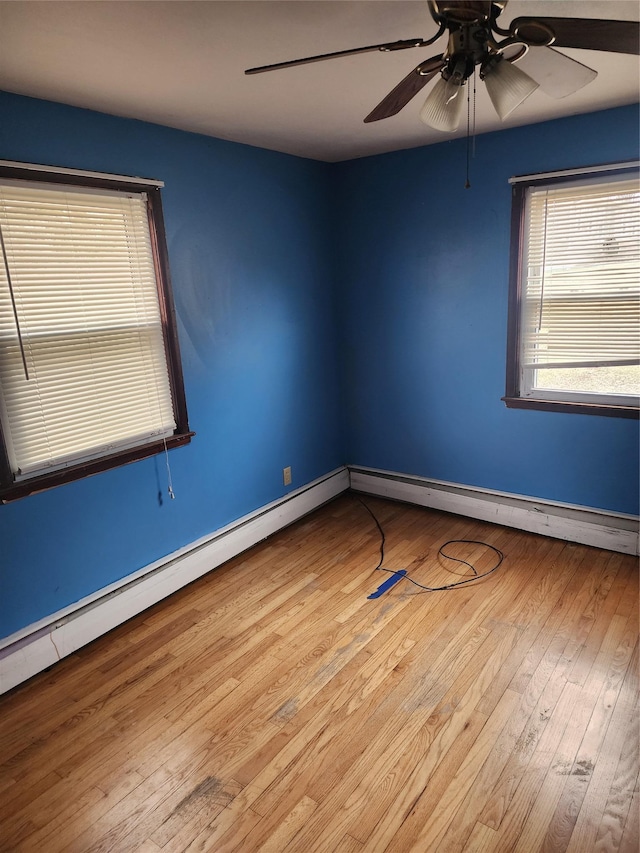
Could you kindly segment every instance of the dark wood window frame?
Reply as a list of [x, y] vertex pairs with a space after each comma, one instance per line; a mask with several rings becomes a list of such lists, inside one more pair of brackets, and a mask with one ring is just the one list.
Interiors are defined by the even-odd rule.
[[194, 434], [189, 428], [186, 401], [173, 299], [159, 183], [107, 175], [34, 167], [26, 164], [0, 165], [0, 178], [98, 189], [115, 190], [146, 194], [148, 220], [168, 375], [176, 427], [171, 436], [100, 456], [93, 459], [16, 481], [10, 465], [0, 421], [0, 501], [4, 503], [154, 455], [189, 443]]
[[[590, 169], [577, 170], [575, 174], [541, 175], [516, 181], [512, 187], [511, 231], [510, 242], [508, 317], [506, 372], [506, 391], [502, 400], [508, 408], [528, 409], [639, 419], [640, 408], [625, 405], [566, 401], [525, 397], [520, 395], [520, 366], [522, 299], [523, 288], [522, 279], [522, 254], [525, 236], [527, 191], [531, 186], [550, 185], [564, 182], [572, 177], [602, 174], [602, 167], [597, 166]], [[606, 173], [613, 176], [625, 173], [637, 167], [637, 163], [620, 163], [618, 167], [607, 168]]]

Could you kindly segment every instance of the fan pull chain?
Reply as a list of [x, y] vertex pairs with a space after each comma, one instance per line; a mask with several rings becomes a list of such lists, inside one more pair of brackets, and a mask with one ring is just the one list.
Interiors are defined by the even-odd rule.
[[[473, 78], [473, 96], [469, 87], [467, 91], [467, 122], [466, 145], [466, 174], [465, 189], [471, 188], [470, 177], [470, 161], [471, 157], [475, 157], [476, 116], [476, 70], [474, 67]], [[473, 110], [473, 120], [470, 119]]]
[[467, 119], [466, 142], [466, 174], [465, 189], [469, 189], [471, 186], [469, 176], [470, 178], [470, 147], [471, 143], [470, 132], [471, 96], [470, 87], [467, 88]]
[[472, 157], [475, 158], [476, 130], [476, 91], [477, 71], [477, 67], [474, 67], [473, 76], [473, 109], [472, 132]]

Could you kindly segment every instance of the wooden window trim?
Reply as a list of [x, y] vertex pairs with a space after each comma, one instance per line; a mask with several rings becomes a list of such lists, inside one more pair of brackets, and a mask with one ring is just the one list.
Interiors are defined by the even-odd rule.
[[585, 414], [633, 419], [640, 419], [640, 412], [638, 408], [632, 407], [576, 402], [569, 402], [531, 398], [503, 396], [502, 399], [507, 408], [522, 409], [534, 409], [543, 411]]
[[[512, 201], [510, 233], [509, 284], [505, 396], [501, 398], [507, 408], [523, 409], [636, 419], [640, 419], [640, 411], [638, 407], [610, 404], [552, 400], [520, 396], [521, 311], [522, 303], [522, 273], [521, 254], [524, 241], [526, 194], [529, 187], [543, 184], [550, 185], [568, 181], [572, 176], [565, 174], [557, 176], [546, 174], [539, 177], [532, 176], [514, 183], [512, 187]], [[618, 168], [607, 169], [607, 174], [613, 176], [630, 170], [636, 164], [630, 163], [621, 163]], [[593, 167], [592, 175], [601, 174], [600, 167]], [[581, 170], [580, 176], [589, 176], [589, 171]]]
[[121, 180], [100, 175], [70, 174], [31, 169], [27, 165], [20, 167], [0, 165], [0, 177], [60, 185], [69, 185], [146, 194], [148, 219], [169, 382], [176, 425], [175, 433], [164, 440], [150, 442], [53, 471], [16, 481], [10, 466], [0, 422], [0, 502], [5, 503], [163, 452], [170, 449], [188, 444], [195, 433], [189, 429], [186, 401], [165, 233], [160, 187], [143, 181]]

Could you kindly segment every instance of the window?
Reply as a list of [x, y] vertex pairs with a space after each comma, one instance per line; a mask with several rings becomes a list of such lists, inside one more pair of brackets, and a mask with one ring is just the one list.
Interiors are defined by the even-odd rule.
[[640, 193], [637, 164], [512, 180], [514, 184], [506, 403], [509, 407], [554, 409], [637, 418], [640, 387]]
[[0, 448], [0, 497], [6, 501], [153, 454], [190, 440], [168, 272], [159, 183], [7, 163], [0, 165], [0, 421], [2, 429]]

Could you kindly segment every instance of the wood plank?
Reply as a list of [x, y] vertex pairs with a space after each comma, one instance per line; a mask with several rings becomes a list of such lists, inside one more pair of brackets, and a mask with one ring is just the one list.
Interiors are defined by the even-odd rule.
[[[541, 732], [531, 728], [535, 747], [525, 758], [526, 763], [515, 788], [511, 790], [511, 797], [508, 803], [501, 802], [500, 822], [496, 826], [495, 847], [496, 853], [512, 853], [517, 844], [532, 807], [537, 803], [540, 791], [554, 756], [563, 742], [564, 734], [580, 694], [580, 686], [561, 681], [562, 689], [558, 699], [553, 694], [554, 705], [550, 711], [545, 700], [535, 708], [532, 722], [534, 726], [541, 725]], [[490, 804], [480, 822], [487, 823], [492, 810]], [[513, 771], [507, 766], [500, 780]], [[516, 752], [512, 759], [517, 762], [519, 757]], [[495, 788], [491, 798], [497, 797]]]
[[159, 846], [149, 839], [146, 839], [140, 846], [135, 849], [135, 853], [161, 853], [161, 849]]
[[508, 687], [522, 693], [535, 673], [538, 665], [553, 643], [556, 647], [563, 637], [565, 647], [571, 637], [575, 619], [583, 611], [590, 592], [589, 579], [592, 573], [597, 570], [598, 563], [589, 558], [580, 549], [567, 547], [562, 552], [567, 570], [573, 564], [576, 570], [543, 624], [539, 633], [529, 648], [522, 663], [513, 677]]
[[[54, 807], [43, 807], [38, 814], [38, 824], [29, 835], [25, 836], [24, 845], [27, 850], [49, 850], [55, 847], [60, 850], [73, 850], [73, 843], [78, 833], [78, 826], [85, 815], [90, 814], [93, 821], [99, 818], [131, 794], [143, 781], [142, 777], [135, 773], [124, 773], [119, 776], [117, 783], [108, 794], [95, 785], [78, 795], [76, 785], [59, 786], [58, 795], [65, 790], [74, 797], [71, 800], [58, 796]], [[7, 823], [7, 831], [13, 839], [18, 838]]]
[[463, 849], [463, 853], [490, 853], [494, 849], [495, 839], [495, 831], [477, 821]]
[[619, 853], [636, 853], [640, 848], [640, 780], [636, 780], [636, 784], [625, 825], [622, 837], [620, 842]]
[[388, 853], [419, 853], [430, 846], [441, 847], [449, 827], [487, 758], [495, 740], [500, 734], [520, 700], [520, 694], [506, 690], [491, 715], [486, 721], [470, 749], [466, 749], [459, 764], [455, 761], [451, 762], [452, 766], [447, 766], [455, 753], [451, 749], [437, 770], [440, 784], [436, 784], [436, 775], [420, 797], [387, 848]]
[[[202, 828], [197, 816], [187, 823], [176, 836], [167, 842], [163, 848], [163, 853], [194, 853], [204, 851], [217, 851], [224, 838], [237, 844], [242, 841], [261, 818], [252, 808], [253, 803], [260, 793], [260, 788], [248, 785], [213, 819]], [[241, 824], [244, 815], [250, 816], [246, 822]]]
[[629, 726], [621, 726], [625, 739], [620, 758], [613, 777], [600, 825], [596, 834], [594, 849], [598, 851], [616, 850], [620, 848], [624, 828], [630, 812], [632, 799], [637, 790], [637, 781], [639, 772], [640, 750], [637, 704], [632, 704], [634, 694], [637, 695], [638, 668], [638, 642], [630, 662], [625, 683], [634, 682], [631, 686], [621, 692], [618, 702], [621, 708], [631, 707], [631, 722]]
[[585, 690], [575, 705], [565, 728], [561, 742], [553, 757], [543, 783], [538, 791], [535, 803], [529, 814], [520, 834], [513, 853], [529, 853], [543, 849], [566, 849], [576, 816], [588, 785], [609, 719], [608, 709], [603, 706], [603, 692], [606, 686], [602, 675], [595, 666], [594, 671], [585, 685]]
[[[565, 603], [564, 616], [560, 622], [553, 620], [558, 629], [551, 643], [546, 648], [538, 666], [525, 690], [525, 700], [532, 711], [530, 719], [487, 804], [482, 821], [491, 828], [497, 829], [510, 805], [514, 793], [527, 769], [553, 709], [560, 696], [577, 655], [590, 631], [591, 619], [582, 620], [582, 614], [586, 608], [590, 607], [593, 596], [605, 574], [608, 559], [607, 555], [603, 555], [604, 559], [594, 566], [594, 573], [588, 575], [583, 586], [577, 595]], [[582, 695], [589, 697], [588, 691]]]
[[[629, 694], [622, 691], [620, 687], [632, 659], [632, 644], [637, 647], [638, 617], [636, 612], [629, 619], [624, 633], [615, 651], [588, 730], [581, 748], [577, 766], [582, 774], [588, 768], [588, 789], [582, 792], [582, 798], [578, 800], [571, 836], [566, 847], [572, 853], [586, 849], [594, 845], [621, 755], [628, 750], [636, 757], [629, 769], [631, 776], [637, 775], [638, 757], [637, 702], [631, 703]], [[602, 742], [602, 755], [597, 762], [596, 747]]]
[[317, 803], [308, 797], [304, 796], [291, 808], [291, 798], [284, 799], [275, 811], [257, 821], [256, 825], [235, 849], [239, 853], [246, 850], [258, 850], [262, 853], [281, 853], [305, 825], [317, 807]]
[[[416, 737], [446, 691], [439, 687], [432, 691], [428, 679], [420, 678], [416, 681], [404, 676], [405, 688], [394, 691], [393, 705], [386, 701], [379, 711], [379, 723], [376, 727], [371, 719], [367, 722], [365, 734], [371, 741], [367, 750], [363, 751], [339, 784], [335, 785], [314, 816], [308, 827], [295, 842], [302, 850], [306, 844], [312, 850], [317, 836], [316, 823], [324, 828], [323, 836], [329, 845], [337, 842], [345, 831], [357, 836], [357, 826], [361, 811], [369, 801], [361, 791], [370, 787], [375, 788], [388, 771], [389, 764], [397, 760], [398, 751], [404, 742]], [[433, 682], [439, 684], [438, 672], [446, 672], [450, 665], [449, 647], [463, 641], [465, 653], [460, 656], [461, 662], [472, 657], [477, 648], [478, 638], [487, 636], [480, 628], [473, 632], [468, 631], [463, 640], [454, 636], [434, 663]], [[279, 789], [286, 788], [290, 777], [284, 776], [260, 800], [261, 805], [268, 801], [269, 796], [277, 798]], [[311, 769], [316, 765], [312, 759], [305, 763], [311, 770], [302, 770], [310, 775], [306, 790], [312, 790], [311, 783], [316, 784], [315, 775]], [[397, 719], [398, 714], [402, 715], [404, 725], [399, 733]], [[411, 797], [411, 789], [403, 785], [403, 796]], [[339, 814], [336, 806], [341, 802], [346, 803]], [[372, 751], [375, 757], [373, 762], [370, 756]], [[328, 815], [331, 825], [327, 827]], [[428, 689], [425, 695], [425, 681]]]
[[[474, 712], [478, 696], [508, 655], [513, 643], [507, 628], [500, 631], [494, 631], [474, 655], [474, 663], [480, 670], [481, 676], [470, 678], [464, 666], [422, 726], [410, 740], [411, 731], [404, 728], [392, 741], [387, 766], [371, 765], [378, 778], [371, 777], [371, 770], [360, 780], [356, 789], [348, 801], [353, 815], [349, 824], [351, 833], [360, 840], [368, 841], [373, 834], [393, 834], [402, 822], [410, 806], [430, 782], [431, 777], [450, 750], [455, 750], [466, 742], [473, 743], [475, 725], [485, 724], [486, 716]], [[359, 795], [361, 800], [359, 809], [356, 814], [354, 803]]]
[[[528, 588], [529, 595], [523, 594], [522, 588], [512, 608], [512, 614], [507, 618], [522, 627], [522, 634], [510, 660], [501, 670], [492, 689], [484, 695], [478, 710], [490, 714], [502, 692], [506, 689], [522, 666], [522, 655], [530, 652], [532, 645], [536, 643], [546, 622], [556, 603], [563, 595], [575, 571], [573, 560], [561, 561], [554, 572], [550, 568], [562, 554], [566, 552], [566, 547], [558, 548], [561, 543], [555, 543], [545, 550], [541, 557], [537, 556], [532, 561], [535, 573], [531, 576], [536, 586]], [[540, 565], [545, 565], [545, 572], [539, 574], [537, 570]], [[545, 562], [549, 557], [550, 563]]]
[[[416, 580], [432, 585], [466, 575], [437, 556], [440, 545], [449, 538], [483, 539], [504, 551], [504, 565], [488, 578], [453, 591], [423, 592], [401, 581], [376, 600], [366, 598], [388, 575], [373, 571], [379, 557], [380, 534], [366, 510], [347, 494], [136, 617], [0, 699], [0, 848], [11, 853], [136, 850], [146, 853], [195, 851], [320, 853], [636, 853], [638, 847], [638, 576], [636, 559], [381, 499], [367, 500], [386, 530], [386, 567], [409, 569]], [[480, 546], [464, 546], [479, 568], [491, 565], [492, 554]]]

